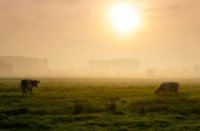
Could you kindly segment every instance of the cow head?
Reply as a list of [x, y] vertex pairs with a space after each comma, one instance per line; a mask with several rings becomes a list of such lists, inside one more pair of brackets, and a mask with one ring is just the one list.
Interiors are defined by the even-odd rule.
[[155, 89], [155, 94], [158, 94], [159, 92], [158, 88], [156, 91]]
[[39, 83], [41, 82], [37, 80], [33, 80], [33, 86], [38, 87], [38, 83]]

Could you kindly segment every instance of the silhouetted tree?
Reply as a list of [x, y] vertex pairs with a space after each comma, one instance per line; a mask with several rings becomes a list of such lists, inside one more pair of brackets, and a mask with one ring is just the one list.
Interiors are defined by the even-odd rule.
[[113, 59], [109, 60], [91, 60], [87, 63], [90, 65], [91, 70], [95, 73], [102, 74], [100, 73], [106, 74], [110, 74], [108, 73], [115, 74], [133, 74], [137, 71], [139, 70], [140, 64], [139, 60], [135, 59]]
[[[10, 63], [8, 64], [13, 66], [12, 67], [13, 74], [28, 75], [39, 75], [48, 74], [49, 69], [48, 68], [48, 61], [45, 57], [44, 59], [30, 57], [16, 56], [0, 56], [0, 62]], [[10, 68], [12, 68], [8, 66], [8, 65], [6, 66]]]

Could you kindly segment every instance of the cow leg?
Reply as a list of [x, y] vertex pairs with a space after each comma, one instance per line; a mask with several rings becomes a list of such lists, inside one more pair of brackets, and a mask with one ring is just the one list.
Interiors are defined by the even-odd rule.
[[23, 89], [22, 93], [24, 97], [25, 95], [25, 91]]
[[32, 88], [29, 88], [29, 94], [33, 93], [32, 92]]
[[163, 89], [162, 94], [166, 94], [166, 91], [164, 90]]

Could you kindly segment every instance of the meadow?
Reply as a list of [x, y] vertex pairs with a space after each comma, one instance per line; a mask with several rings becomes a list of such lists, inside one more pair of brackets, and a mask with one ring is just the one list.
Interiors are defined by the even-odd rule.
[[157, 79], [37, 79], [41, 81], [38, 88], [34, 88], [31, 95], [23, 96], [19, 88], [20, 79], [0, 79], [0, 130], [50, 130], [89, 131], [89, 130], [96, 131], [105, 131], [109, 130], [116, 131], [143, 130], [152, 131], [156, 130], [165, 131], [171, 130], [178, 131], [188, 130], [191, 131], [200, 130], [200, 80], [172, 80], [180, 83], [180, 87], [179, 94], [176, 95], [172, 93], [161, 95], [155, 95], [154, 92], [157, 87], [165, 80]]

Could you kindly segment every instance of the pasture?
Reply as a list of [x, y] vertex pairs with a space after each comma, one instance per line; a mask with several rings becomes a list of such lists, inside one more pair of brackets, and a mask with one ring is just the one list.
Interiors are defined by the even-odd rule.
[[115, 131], [142, 130], [163, 130], [161, 131], [170, 130], [175, 130], [179, 131], [186, 130], [200, 130], [200, 80], [173, 80], [180, 83], [180, 89], [178, 95], [171, 93], [160, 95], [155, 95], [154, 91], [162, 82], [167, 80], [162, 80], [122, 79], [37, 79], [41, 81], [38, 88], [34, 88], [31, 95], [23, 96], [19, 88], [20, 79], [0, 79], [0, 130], [66, 130], [75, 131], [79, 130], [84, 131], [92, 130], [103, 131], [111, 130]]

